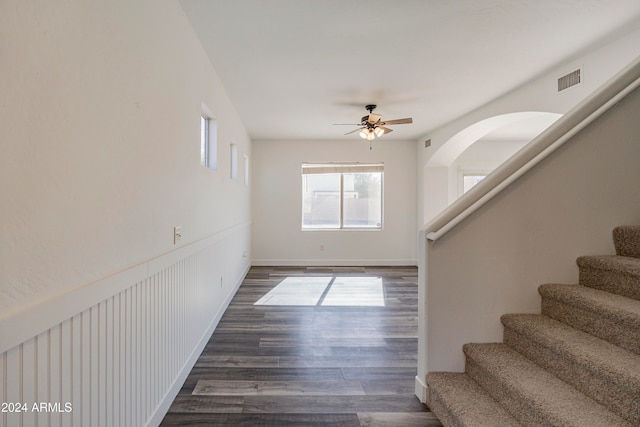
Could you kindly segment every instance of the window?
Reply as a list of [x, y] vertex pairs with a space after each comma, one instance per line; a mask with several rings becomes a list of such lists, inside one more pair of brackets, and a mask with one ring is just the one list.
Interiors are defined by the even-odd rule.
[[246, 154], [244, 157], [244, 184], [247, 186], [249, 186], [249, 158]]
[[238, 170], [238, 154], [237, 145], [231, 142], [230, 147], [230, 178], [234, 180], [237, 180], [238, 176], [237, 174]]
[[201, 115], [201, 165], [208, 167], [209, 147], [208, 141], [209, 137], [209, 119]]
[[333, 229], [382, 229], [383, 164], [358, 164], [324, 163], [326, 164], [302, 164], [302, 230]]
[[215, 119], [213, 119], [207, 108], [203, 104], [203, 111], [200, 122], [201, 128], [200, 137], [200, 157], [201, 165], [213, 169], [217, 169], [217, 124]]
[[463, 174], [463, 193], [465, 193], [481, 181], [486, 177], [486, 174]]

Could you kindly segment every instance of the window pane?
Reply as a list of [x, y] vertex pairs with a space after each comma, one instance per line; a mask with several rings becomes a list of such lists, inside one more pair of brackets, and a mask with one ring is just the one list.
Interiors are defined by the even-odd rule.
[[302, 228], [340, 228], [340, 174], [319, 174], [317, 175], [303, 175], [303, 189]]
[[204, 166], [208, 166], [208, 154], [209, 132], [209, 120], [201, 115], [201, 164]]
[[234, 180], [237, 180], [238, 158], [238, 152], [237, 145], [232, 143], [230, 145], [230, 178]]
[[486, 175], [464, 175], [463, 178], [463, 193], [465, 193], [472, 188], [477, 184], [484, 179]]
[[344, 185], [343, 226], [346, 228], [352, 227], [367, 228], [380, 228], [382, 223], [382, 173], [354, 173], [350, 174], [343, 174]]

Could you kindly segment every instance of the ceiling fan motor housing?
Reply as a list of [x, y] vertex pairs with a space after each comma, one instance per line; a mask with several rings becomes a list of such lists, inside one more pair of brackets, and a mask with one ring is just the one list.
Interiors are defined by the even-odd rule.
[[371, 122], [369, 120], [370, 116], [375, 108], [378, 106], [374, 104], [369, 104], [365, 106], [365, 109], [369, 111], [369, 115], [363, 116], [361, 119], [361, 125], [366, 126], [370, 129], [371, 129], [376, 126]]

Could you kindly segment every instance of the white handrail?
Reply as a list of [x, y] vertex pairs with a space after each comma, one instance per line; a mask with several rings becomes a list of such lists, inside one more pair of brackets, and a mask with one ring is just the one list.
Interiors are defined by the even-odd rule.
[[640, 86], [640, 58], [638, 58], [606, 82], [590, 95], [570, 110], [558, 120], [519, 151], [496, 169], [470, 190], [446, 208], [437, 216], [423, 227], [426, 238], [431, 241], [437, 240], [490, 200], [513, 182], [548, 156], [558, 148], [616, 104], [623, 98]]

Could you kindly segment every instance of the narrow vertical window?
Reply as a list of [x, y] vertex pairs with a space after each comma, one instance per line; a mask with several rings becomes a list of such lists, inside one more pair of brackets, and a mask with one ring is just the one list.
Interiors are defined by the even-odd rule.
[[244, 158], [244, 182], [246, 186], [249, 186], [249, 159], [247, 155], [245, 155]]
[[210, 124], [208, 118], [204, 116], [201, 116], [201, 145], [200, 158], [202, 166], [209, 167], [209, 130]]
[[203, 103], [202, 107], [202, 111], [200, 123], [201, 127], [200, 137], [200, 157], [201, 165], [211, 169], [217, 169], [217, 122], [207, 107]]
[[231, 142], [230, 147], [230, 175], [231, 179], [236, 180], [237, 180], [238, 176], [238, 154], [237, 145]]

